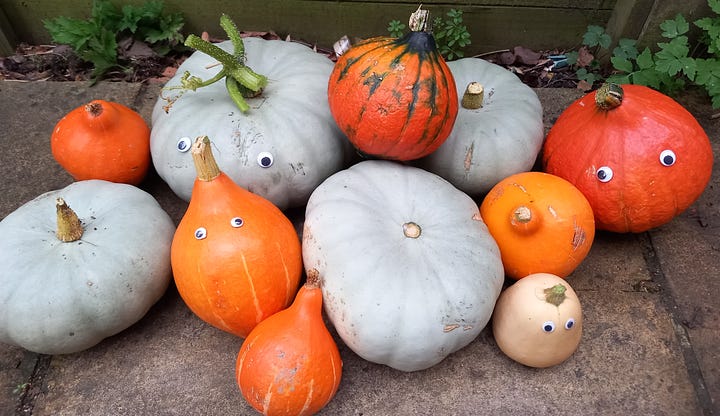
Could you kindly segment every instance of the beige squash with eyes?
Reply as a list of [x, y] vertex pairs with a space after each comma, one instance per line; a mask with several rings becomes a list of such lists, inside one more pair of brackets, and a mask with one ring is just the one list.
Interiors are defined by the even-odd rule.
[[493, 334], [500, 349], [510, 358], [527, 366], [541, 368], [557, 365], [569, 358], [578, 348], [582, 333], [582, 310], [580, 302], [575, 292], [565, 280], [556, 275], [545, 273], [536, 273], [520, 279], [502, 292], [495, 306], [492, 321]]

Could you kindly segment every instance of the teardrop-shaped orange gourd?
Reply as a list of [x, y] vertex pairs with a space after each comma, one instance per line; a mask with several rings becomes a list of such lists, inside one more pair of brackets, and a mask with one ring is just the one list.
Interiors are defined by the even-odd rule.
[[145, 178], [151, 162], [150, 147], [150, 129], [140, 114], [122, 104], [103, 100], [94, 100], [69, 112], [56, 125], [51, 136], [51, 149], [54, 159], [76, 180], [100, 179], [113, 182], [137, 185]]
[[334, 396], [340, 384], [342, 369], [342, 362], [337, 345], [324, 323], [322, 315], [322, 294], [318, 270], [310, 269], [307, 274], [307, 282], [300, 289], [293, 304], [288, 308], [270, 317], [259, 324], [244, 341], [236, 361], [236, 378], [241, 391], [247, 402], [264, 415], [291, 415], [298, 416], [314, 414], [326, 406]]
[[187, 306], [204, 321], [222, 330], [244, 337], [262, 320], [288, 306], [297, 292], [302, 272], [302, 264], [300, 240], [291, 221], [271, 202], [242, 188], [219, 169], [211, 150], [209, 137], [197, 138], [191, 150], [197, 173], [189, 205], [175, 233], [171, 250], [171, 263], [177, 289]]
[[594, 215], [590, 204], [581, 192], [569, 182], [557, 176], [541, 172], [522, 172], [508, 177], [496, 184], [489, 192], [480, 206], [481, 215], [499, 248], [506, 275], [514, 279], [520, 279], [532, 273], [550, 273], [565, 278], [586, 258], [594, 239], [595, 231]]

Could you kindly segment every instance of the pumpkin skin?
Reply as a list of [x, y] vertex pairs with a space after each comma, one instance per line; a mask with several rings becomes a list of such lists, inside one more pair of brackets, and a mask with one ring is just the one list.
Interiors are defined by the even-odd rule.
[[341, 130], [361, 153], [379, 158], [405, 161], [417, 159], [433, 152], [446, 140], [452, 129], [458, 110], [457, 94], [452, 73], [438, 51], [432, 34], [424, 31], [412, 31], [400, 38], [379, 37], [368, 39], [355, 45], [338, 58], [328, 83], [328, 99], [331, 112]]
[[541, 172], [521, 172], [504, 179], [493, 187], [483, 201], [480, 207], [481, 214], [487, 225], [488, 229], [498, 244], [507, 276], [517, 280], [533, 273], [544, 272], [566, 277], [583, 261], [589, 252], [593, 242], [595, 233], [595, 226], [592, 208], [582, 193], [569, 182], [557, 176]]
[[362, 161], [331, 176], [313, 192], [307, 205], [303, 236], [303, 258], [306, 269], [316, 269], [324, 278], [322, 287], [326, 313], [345, 344], [364, 359], [404, 371], [414, 371], [429, 368], [472, 341], [487, 324], [504, 279], [499, 249], [479, 215], [477, 204], [469, 197], [438, 176], [421, 169], [383, 160]]
[[[21, 206], [0, 222], [0, 260], [3, 264], [0, 280], [4, 295], [0, 299], [0, 342], [15, 345], [41, 354], [68, 354], [88, 349], [108, 337], [118, 333], [140, 320], [163, 295], [171, 279], [170, 246], [175, 228], [173, 221], [151, 195], [134, 186], [98, 180], [77, 181], [64, 188], [43, 194]], [[62, 197], [81, 220], [84, 230], [79, 240], [64, 242], [54, 236], [57, 229], [56, 199]]]
[[94, 100], [69, 112], [56, 125], [51, 135], [51, 149], [54, 159], [76, 180], [97, 179], [137, 185], [145, 178], [151, 162], [150, 147], [150, 129], [140, 114], [122, 104], [103, 100]]
[[197, 164], [198, 175], [189, 205], [178, 226], [172, 242], [171, 260], [175, 283], [179, 293], [186, 304], [198, 317], [217, 328], [241, 337], [246, 337], [259, 322], [289, 305], [297, 292], [302, 271], [301, 245], [296, 230], [288, 218], [269, 201], [240, 187], [227, 175], [220, 171], [210, 149], [211, 143], [206, 136], [197, 139], [191, 151]]
[[670, 97], [644, 86], [634, 85], [622, 85], [623, 97], [620, 102], [612, 92], [609, 98], [600, 98], [601, 104], [611, 100], [617, 104], [615, 108], [602, 109], [596, 103], [596, 93], [607, 96], [610, 84], [577, 100], [564, 110], [549, 132], [543, 150], [543, 167], [546, 172], [565, 178], [581, 190], [593, 208], [597, 228], [620, 233], [639, 233], [665, 224], [686, 209], [701, 195], [708, 183], [712, 172], [713, 156], [709, 140], [703, 129], [691, 114]]
[[342, 361], [337, 345], [324, 323], [322, 312], [322, 293], [320, 287], [320, 278], [316, 270], [308, 270], [308, 281], [301, 287], [290, 307], [269, 317], [256, 326], [244, 341], [236, 361], [236, 379], [244, 398], [257, 410], [265, 415], [294, 415], [301, 416], [315, 414], [327, 405], [334, 396], [340, 384], [342, 372]]
[[502, 292], [497, 301], [492, 319], [493, 334], [499, 348], [510, 358], [526, 366], [544, 368], [560, 364], [572, 355], [577, 349], [581, 340], [583, 320], [581, 303], [572, 287], [559, 276], [546, 273], [536, 273], [523, 278], [514, 283]]
[[[447, 63], [454, 77], [460, 103], [456, 121], [449, 137], [436, 151], [418, 161], [416, 165], [441, 176], [463, 191], [474, 197], [482, 196], [501, 180], [513, 174], [532, 170], [542, 146], [544, 138], [543, 109], [537, 94], [514, 74], [500, 66], [479, 58], [464, 58]], [[462, 100], [468, 93], [467, 88], [472, 83], [480, 83], [484, 90], [479, 109], [472, 105], [472, 100]]]
[[[251, 108], [247, 113], [242, 113], [229, 96], [223, 82], [217, 82], [206, 87], [187, 92], [169, 106], [167, 98], [174, 96], [167, 90], [157, 101], [152, 113], [151, 150], [154, 165], [159, 175], [181, 199], [189, 202], [196, 174], [188, 151], [196, 137], [206, 135], [212, 138], [216, 160], [225, 173], [240, 186], [269, 200], [281, 209], [303, 206], [313, 189], [332, 173], [343, 168], [350, 157], [351, 147], [334, 122], [327, 105], [327, 81], [333, 66], [332, 61], [301, 44], [276, 40], [267, 40], [249, 37], [243, 39], [247, 65], [270, 80], [260, 96], [246, 99]], [[205, 53], [195, 52], [178, 68], [177, 75], [167, 82], [166, 87], [178, 86], [185, 70], [205, 80], [213, 77], [221, 68], [212, 66], [216, 61]], [[232, 54], [232, 42], [226, 41], [216, 45]]]

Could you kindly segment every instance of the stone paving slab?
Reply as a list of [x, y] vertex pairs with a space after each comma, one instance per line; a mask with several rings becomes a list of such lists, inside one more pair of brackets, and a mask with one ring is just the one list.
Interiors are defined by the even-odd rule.
[[[584, 334], [578, 351], [563, 364], [547, 369], [531, 369], [515, 363], [500, 352], [487, 328], [473, 343], [428, 370], [408, 374], [362, 360], [338, 340], [344, 364], [343, 379], [338, 393], [321, 415], [461, 415], [506, 414], [601, 415], [616, 414], [645, 415], [708, 415], [719, 411], [718, 317], [719, 223], [718, 169], [716, 165], [712, 184], [693, 208], [667, 225], [637, 236], [599, 232], [589, 256], [567, 280], [579, 294], [584, 310]], [[188, 310], [172, 285], [166, 294], [138, 324], [86, 351], [62, 356], [42, 356], [0, 343], [0, 415], [251, 415], [255, 412], [243, 401], [234, 379], [235, 358], [243, 340], [207, 326]], [[154, 85], [102, 83], [90, 88], [84, 83], [23, 83], [0, 81], [0, 144], [0, 173], [4, 176], [3, 196], [0, 200], [0, 219], [39, 193], [69, 185], [71, 178], [52, 160], [48, 139], [56, 122], [70, 110], [96, 97], [122, 102], [140, 111], [148, 119], [159, 89]], [[187, 205], [174, 196], [154, 173], [140, 186], [152, 193], [177, 222]], [[580, 94], [572, 90], [537, 90], [543, 104], [548, 129], [562, 109]], [[700, 105], [697, 110], [718, 154], [720, 126], [708, 117], [710, 111]], [[301, 221], [301, 212], [290, 212], [291, 217]]]

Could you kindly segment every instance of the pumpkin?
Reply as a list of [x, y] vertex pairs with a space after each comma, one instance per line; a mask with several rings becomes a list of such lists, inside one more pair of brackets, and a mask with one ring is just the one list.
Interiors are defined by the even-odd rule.
[[[192, 157], [188, 152], [195, 137], [206, 135], [213, 138], [215, 157], [225, 173], [240, 186], [269, 200], [281, 209], [304, 206], [312, 190], [331, 174], [345, 166], [352, 148], [334, 123], [327, 104], [327, 81], [334, 65], [328, 58], [299, 43], [255, 38], [243, 38], [242, 61], [267, 78], [267, 84], [257, 97], [244, 99], [250, 109], [242, 113], [223, 83], [217, 82], [177, 96], [174, 92], [190, 74], [198, 79], [212, 79], [222, 71], [215, 58], [199, 51], [195, 52], [179, 67], [176, 75], [168, 81], [153, 110], [150, 146], [154, 165], [159, 175], [182, 200], [189, 201], [195, 178]], [[233, 42], [229, 40], [215, 45], [223, 51], [233, 52]]]
[[571, 183], [555, 175], [535, 171], [517, 173], [504, 179], [494, 186], [481, 203], [480, 212], [490, 232], [499, 246], [506, 275], [514, 279], [519, 279], [532, 273], [544, 272], [566, 277], [585, 259], [593, 243], [595, 232], [595, 226], [592, 208], [582, 193]]
[[499, 181], [513, 174], [532, 170], [544, 140], [543, 110], [536, 93], [514, 74], [500, 66], [479, 58], [464, 58], [447, 63], [454, 77], [460, 102], [458, 114], [450, 136], [436, 151], [418, 161], [416, 165], [441, 176], [463, 191], [475, 197], [484, 195]]
[[257, 325], [243, 342], [236, 364], [236, 378], [242, 394], [249, 404], [264, 415], [312, 415], [323, 409], [334, 396], [339, 386], [342, 373], [342, 360], [336, 343], [325, 325], [322, 314], [322, 297], [320, 277], [316, 270], [308, 270], [306, 283], [301, 287], [290, 307], [271, 316]]
[[453, 77], [447, 65], [437, 49], [433, 35], [424, 29], [428, 11], [419, 9], [416, 13], [425, 12], [425, 17], [411, 18], [410, 32], [400, 38], [378, 37], [367, 39], [353, 46], [338, 58], [328, 83], [328, 98], [331, 112], [338, 125], [355, 147], [363, 154], [380, 158], [406, 161], [416, 159], [435, 151], [447, 138], [450, 133], [458, 111], [457, 94]]
[[0, 222], [0, 261], [3, 265], [0, 277], [3, 295], [0, 299], [0, 342], [18, 346], [41, 354], [64, 354], [82, 351], [127, 328], [142, 318], [150, 308], [164, 293], [171, 279], [170, 246], [175, 227], [171, 219], [151, 195], [134, 186], [99, 180], [77, 181], [64, 188], [45, 193], [19, 207]]
[[307, 269], [317, 269], [323, 279], [322, 291], [327, 315], [345, 344], [364, 359], [404, 371], [415, 371], [431, 367], [472, 341], [487, 324], [503, 283], [503, 269], [498, 247], [480, 217], [477, 204], [468, 196], [438, 176], [421, 169], [386, 160], [367, 160], [332, 175], [311, 194], [306, 210], [302, 244], [304, 264]]
[[98, 179], [127, 184], [137, 185], [145, 178], [151, 162], [149, 139], [150, 129], [140, 114], [119, 103], [101, 100], [94, 100], [71, 111], [58, 121], [51, 135], [51, 149], [54, 159], [76, 180]]
[[549, 132], [543, 150], [543, 166], [545, 171], [569, 180], [585, 195], [593, 208], [597, 228], [620, 233], [629, 232], [638, 233], [663, 225], [685, 210], [701, 195], [708, 183], [712, 172], [713, 156], [708, 137], [695, 118], [685, 108], [669, 97], [645, 86], [606, 84], [601, 88], [578, 99], [564, 110]]
[[500, 350], [510, 358], [524, 365], [539, 368], [550, 367], [561, 363], [571, 356], [577, 349], [581, 340], [583, 320], [581, 303], [572, 287], [561, 277], [547, 273], [535, 273], [521, 279], [510, 286], [501, 293], [495, 307], [492, 319], [492, 332]]
[[172, 241], [171, 260], [175, 283], [179, 293], [186, 304], [198, 317], [217, 328], [244, 338], [260, 321], [285, 308], [291, 303], [298, 289], [302, 269], [301, 246], [296, 230], [288, 218], [271, 202], [240, 187], [227, 175], [221, 171], [213, 155], [209, 138], [203, 135], [193, 143], [191, 153], [197, 166], [197, 177], [190, 202], [178, 226]]

